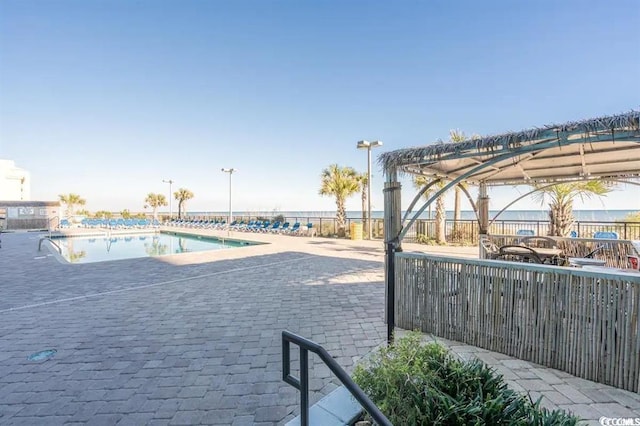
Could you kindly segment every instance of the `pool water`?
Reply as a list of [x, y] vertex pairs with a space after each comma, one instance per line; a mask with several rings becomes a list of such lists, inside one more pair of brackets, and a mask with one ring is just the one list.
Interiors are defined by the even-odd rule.
[[133, 234], [104, 236], [62, 237], [52, 240], [60, 247], [62, 258], [71, 263], [87, 263], [167, 255], [181, 253], [216, 250], [244, 247], [259, 244], [255, 242], [238, 240], [233, 240], [173, 233], [148, 233], [144, 234]]

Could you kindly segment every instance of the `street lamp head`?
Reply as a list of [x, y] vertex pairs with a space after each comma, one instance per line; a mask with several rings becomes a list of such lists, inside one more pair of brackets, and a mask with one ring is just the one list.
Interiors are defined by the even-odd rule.
[[365, 140], [362, 140], [357, 142], [357, 148], [360, 149], [368, 149], [380, 146], [382, 146], [382, 142], [377, 140], [375, 141], [370, 142]]
[[222, 168], [221, 170], [222, 172], [231, 173], [237, 172], [237, 169], [232, 168], [228, 169]]
[[357, 142], [357, 148], [360, 149], [366, 149], [370, 147], [370, 142], [365, 140], [362, 140]]

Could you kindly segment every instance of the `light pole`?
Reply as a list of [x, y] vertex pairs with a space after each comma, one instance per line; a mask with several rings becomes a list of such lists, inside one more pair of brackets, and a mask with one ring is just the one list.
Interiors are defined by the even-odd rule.
[[169, 199], [170, 215], [169, 220], [173, 219], [172, 218], [172, 185], [174, 182], [174, 181], [170, 179], [168, 180], [163, 180], [163, 183], [168, 183], [169, 185]]
[[229, 173], [229, 214], [227, 226], [230, 226], [232, 221], [232, 185], [231, 187], [232, 181], [232, 174], [238, 170], [233, 168], [228, 169], [222, 168], [221, 170], [222, 172]]
[[382, 146], [382, 141], [373, 141], [371, 142], [364, 140], [357, 142], [357, 149], [367, 149], [368, 157], [367, 187], [368, 214], [367, 217], [367, 231], [368, 239], [372, 239], [372, 231], [371, 208], [371, 181], [372, 177], [371, 172], [371, 149], [377, 147]]

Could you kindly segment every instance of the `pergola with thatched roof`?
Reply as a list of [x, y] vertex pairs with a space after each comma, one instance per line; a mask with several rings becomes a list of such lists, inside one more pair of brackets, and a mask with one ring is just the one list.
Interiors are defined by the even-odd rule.
[[[431, 203], [451, 188], [463, 182], [479, 187], [477, 210], [481, 233], [485, 233], [488, 228], [488, 203], [487, 186], [528, 184], [539, 186], [571, 181], [597, 179], [632, 181], [640, 178], [640, 110], [623, 114], [552, 125], [499, 135], [476, 138], [457, 143], [446, 143], [440, 142], [427, 146], [403, 149], [384, 153], [378, 158], [386, 177], [384, 192], [384, 225], [386, 253], [387, 312], [390, 339], [393, 328], [394, 312], [394, 252], [401, 251], [400, 244], [405, 234], [412, 224]], [[401, 218], [401, 186], [398, 180], [399, 174], [422, 175], [432, 178], [431, 183], [418, 193], [408, 209], [405, 218]], [[414, 215], [406, 227], [402, 226], [423, 193], [439, 181], [445, 185], [436, 191]]]

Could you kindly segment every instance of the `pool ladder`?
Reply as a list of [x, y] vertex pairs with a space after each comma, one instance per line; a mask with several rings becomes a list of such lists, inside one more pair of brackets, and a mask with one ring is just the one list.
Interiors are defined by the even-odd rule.
[[39, 243], [38, 251], [41, 251], [42, 243], [43, 241], [48, 240], [51, 244], [57, 248], [60, 254], [62, 254], [62, 251], [60, 246], [56, 243], [53, 240], [49, 235], [49, 237], [45, 236], [40, 238]]

